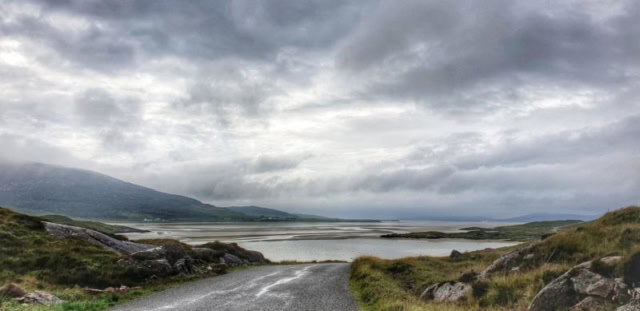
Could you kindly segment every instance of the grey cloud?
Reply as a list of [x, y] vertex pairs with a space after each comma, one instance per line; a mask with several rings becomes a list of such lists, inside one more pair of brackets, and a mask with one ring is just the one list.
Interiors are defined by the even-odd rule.
[[129, 98], [119, 99], [114, 98], [110, 93], [103, 89], [97, 88], [93, 88], [76, 95], [74, 101], [75, 107], [75, 111], [85, 125], [100, 127], [126, 127], [132, 125], [135, 121], [139, 108], [139, 103], [134, 99]]
[[497, 0], [480, 2], [466, 1], [461, 2], [411, 1], [403, 6], [389, 1], [382, 4], [374, 18], [365, 20], [358, 31], [344, 43], [338, 61], [340, 67], [374, 77], [363, 89], [363, 96], [369, 97], [371, 92], [387, 98], [403, 98], [441, 110], [461, 113], [493, 111], [505, 105], [517, 105], [534, 87], [559, 87], [569, 90], [587, 86], [598, 88], [615, 88], [632, 82], [640, 69], [637, 57], [639, 45], [629, 42], [629, 38], [640, 38], [635, 22], [640, 16], [637, 3], [632, 1], [623, 2], [623, 14], [602, 20], [592, 17], [586, 5], [560, 6], [549, 9], [541, 3], [525, 3]]

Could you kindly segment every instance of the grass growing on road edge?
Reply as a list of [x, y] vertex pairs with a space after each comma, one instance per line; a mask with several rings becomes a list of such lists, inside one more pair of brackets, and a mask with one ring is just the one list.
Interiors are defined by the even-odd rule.
[[640, 256], [640, 207], [628, 207], [607, 214], [597, 220], [577, 226], [571, 230], [558, 233], [533, 246], [531, 252], [535, 255], [521, 273], [497, 274], [475, 284], [472, 292], [464, 303], [457, 304], [438, 303], [422, 301], [419, 296], [425, 288], [437, 282], [457, 280], [471, 272], [477, 273], [483, 270], [498, 257], [510, 250], [526, 246], [526, 244], [514, 247], [465, 253], [462, 258], [454, 260], [447, 257], [413, 257], [394, 260], [386, 260], [373, 257], [361, 257], [352, 262], [350, 284], [363, 309], [368, 311], [463, 310], [516, 310], [525, 309], [540, 289], [575, 265], [588, 260], [596, 260], [596, 266], [600, 266], [598, 259], [605, 256], [620, 255], [627, 258], [623, 263], [613, 267], [601, 266], [603, 270], [613, 271], [624, 276], [626, 282], [635, 282], [628, 263], [631, 256]]

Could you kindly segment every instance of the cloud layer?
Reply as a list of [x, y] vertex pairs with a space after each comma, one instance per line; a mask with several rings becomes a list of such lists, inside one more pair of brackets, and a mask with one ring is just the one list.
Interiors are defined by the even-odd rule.
[[533, 212], [570, 212], [592, 214], [640, 202], [640, 57], [640, 5], [635, 1], [569, 1], [551, 4], [545, 1], [284, 1], [151, 1], [9, 0], [0, 8], [0, 158], [44, 162], [92, 169], [165, 191], [187, 195], [218, 205], [253, 204], [332, 216], [404, 218], [455, 215], [513, 216]]

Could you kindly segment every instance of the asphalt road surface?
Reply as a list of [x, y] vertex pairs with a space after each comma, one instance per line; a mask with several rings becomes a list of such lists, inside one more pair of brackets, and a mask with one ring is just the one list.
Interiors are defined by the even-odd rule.
[[183, 286], [163, 291], [114, 308], [109, 310], [143, 311], [178, 310], [184, 311], [207, 310], [224, 311], [273, 310], [318, 311], [322, 310], [339, 311], [359, 310], [358, 305], [349, 288], [348, 282], [349, 276], [349, 263], [337, 263], [335, 264], [318, 264], [263, 266], [235, 272], [220, 276], [188, 283]]

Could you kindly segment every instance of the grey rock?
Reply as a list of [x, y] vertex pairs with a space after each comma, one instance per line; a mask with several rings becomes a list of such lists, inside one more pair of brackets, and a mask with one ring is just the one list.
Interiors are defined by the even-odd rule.
[[616, 309], [616, 311], [640, 311], [640, 300], [635, 300], [625, 305], [621, 306]]
[[166, 257], [166, 253], [163, 247], [159, 246], [160, 247], [154, 247], [135, 252], [131, 254], [130, 253], [130, 258], [137, 260], [143, 261], [146, 260], [154, 260], [163, 259]]
[[116, 253], [127, 255], [154, 247], [155, 246], [126, 241], [122, 241], [111, 237], [105, 234], [92, 230], [73, 226], [44, 222], [46, 230], [50, 235], [61, 238], [73, 237], [81, 239], [101, 246]]
[[139, 269], [143, 274], [153, 276], [168, 276], [177, 273], [167, 259], [146, 260], [140, 261], [130, 258], [126, 259], [121, 259], [117, 261], [117, 264], [124, 266], [133, 266]]
[[566, 273], [545, 286], [534, 298], [529, 307], [529, 311], [546, 311], [567, 308], [577, 304], [580, 300], [575, 292], [573, 284], [570, 278]]
[[534, 258], [536, 256], [533, 254], [528, 254], [522, 258], [525, 260], [530, 260]]
[[193, 260], [191, 257], [187, 256], [176, 261], [173, 266], [176, 272], [186, 274], [191, 274], [194, 272], [193, 265]]
[[615, 292], [616, 288], [616, 281], [606, 278], [604, 278], [594, 283], [589, 285], [586, 289], [586, 294], [593, 296], [598, 296], [603, 298], [607, 298]]
[[613, 265], [618, 263], [622, 261], [625, 258], [622, 256], [610, 256], [602, 258], [599, 260], [604, 263], [609, 265]]
[[590, 297], [587, 297], [571, 308], [571, 311], [589, 311], [598, 310], [604, 307], [608, 304], [603, 298], [598, 297], [594, 297], [588, 296]]
[[64, 303], [64, 301], [53, 295], [45, 291], [37, 291], [28, 294], [21, 298], [17, 299], [18, 302], [27, 304], [50, 305], [55, 305]]
[[574, 268], [568, 272], [567, 272], [571, 278], [575, 292], [582, 294], [588, 294], [588, 289], [591, 285], [595, 284], [604, 279], [602, 276], [587, 269], [581, 268], [578, 266], [580, 268]]
[[222, 258], [221, 257], [222, 263], [228, 264], [226, 265], [230, 266], [235, 266], [242, 265], [243, 263], [242, 259], [234, 255], [227, 253], [226, 252]]
[[454, 259], [458, 259], [463, 257], [464, 255], [460, 252], [454, 249], [455, 250], [452, 250], [449, 256], [449, 258]]
[[470, 292], [472, 288], [470, 285], [464, 283], [458, 282], [440, 282], [442, 283], [437, 283], [430, 286], [420, 295], [421, 298], [427, 300], [432, 300], [436, 302], [455, 302], [464, 301], [466, 298], [466, 294]]

